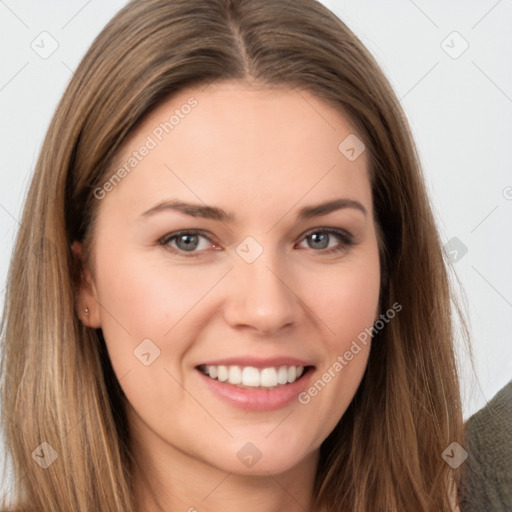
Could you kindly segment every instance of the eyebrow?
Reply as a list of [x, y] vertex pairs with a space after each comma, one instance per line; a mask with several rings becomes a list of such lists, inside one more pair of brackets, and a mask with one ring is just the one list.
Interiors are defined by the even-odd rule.
[[[163, 211], [177, 211], [193, 217], [197, 217], [225, 222], [230, 222], [234, 221], [235, 217], [232, 213], [228, 213], [221, 208], [212, 206], [196, 204], [175, 200], [164, 200], [141, 214], [140, 218], [146, 218]], [[304, 207], [299, 210], [297, 216], [298, 219], [308, 219], [326, 215], [335, 211], [349, 208], [358, 210], [366, 216], [367, 212], [366, 208], [358, 201], [346, 198], [339, 198], [315, 205]]]

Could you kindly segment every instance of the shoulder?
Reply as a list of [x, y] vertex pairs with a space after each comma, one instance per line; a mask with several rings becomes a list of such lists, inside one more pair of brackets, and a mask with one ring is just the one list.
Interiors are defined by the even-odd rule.
[[460, 497], [461, 512], [468, 512], [486, 510], [500, 511], [512, 510], [512, 380], [486, 405], [466, 422], [466, 449], [468, 453], [468, 458], [461, 468]]
[[512, 382], [511, 380], [488, 404], [469, 419], [466, 424], [466, 440], [469, 457], [468, 462], [479, 463], [487, 474], [491, 475], [500, 480], [511, 477], [512, 468]]

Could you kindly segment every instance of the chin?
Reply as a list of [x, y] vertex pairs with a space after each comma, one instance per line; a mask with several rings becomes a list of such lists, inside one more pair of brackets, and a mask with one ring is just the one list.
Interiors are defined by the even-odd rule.
[[284, 473], [302, 464], [311, 464], [316, 462], [315, 451], [308, 453], [303, 449], [307, 444], [306, 440], [302, 443], [295, 444], [279, 442], [272, 442], [264, 439], [260, 442], [256, 441], [251, 441], [241, 442], [237, 440], [232, 442], [229, 448], [224, 452], [222, 457], [212, 461], [216, 467], [225, 471], [241, 475], [262, 476], [268, 476], [269, 473], [275, 475]]

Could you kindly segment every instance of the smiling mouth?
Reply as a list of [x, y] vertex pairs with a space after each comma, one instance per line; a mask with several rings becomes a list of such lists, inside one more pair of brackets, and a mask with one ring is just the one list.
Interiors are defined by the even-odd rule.
[[201, 373], [214, 380], [224, 383], [247, 389], [264, 389], [271, 390], [284, 387], [295, 382], [300, 379], [314, 368], [313, 366], [304, 366], [286, 365], [275, 367], [269, 367], [261, 369], [249, 366], [228, 365], [200, 365], [196, 367]]

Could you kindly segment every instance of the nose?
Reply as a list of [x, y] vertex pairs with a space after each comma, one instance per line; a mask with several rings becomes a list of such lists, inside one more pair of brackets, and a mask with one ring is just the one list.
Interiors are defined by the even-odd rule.
[[297, 322], [300, 311], [299, 300], [293, 289], [293, 281], [290, 276], [290, 272], [283, 271], [283, 266], [278, 264], [275, 258], [270, 259], [264, 254], [254, 262], [248, 263], [235, 255], [236, 261], [230, 276], [229, 287], [229, 299], [225, 302], [224, 317], [227, 323], [233, 327], [240, 328], [249, 328], [261, 334], [274, 334], [284, 328], [292, 325]]

